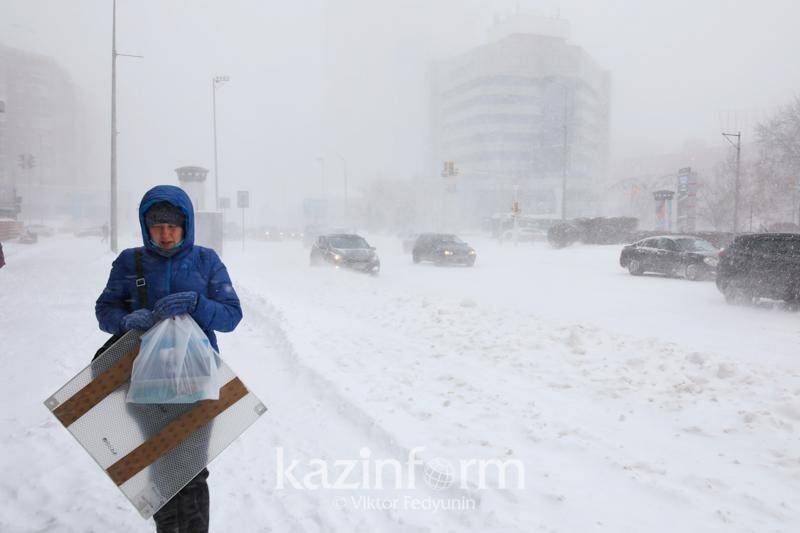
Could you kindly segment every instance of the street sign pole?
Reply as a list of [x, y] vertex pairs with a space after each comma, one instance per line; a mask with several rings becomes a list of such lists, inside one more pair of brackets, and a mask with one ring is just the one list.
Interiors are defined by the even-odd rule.
[[237, 191], [237, 207], [242, 208], [242, 250], [244, 253], [245, 231], [245, 225], [244, 221], [245, 217], [245, 210], [249, 205], [249, 191]]

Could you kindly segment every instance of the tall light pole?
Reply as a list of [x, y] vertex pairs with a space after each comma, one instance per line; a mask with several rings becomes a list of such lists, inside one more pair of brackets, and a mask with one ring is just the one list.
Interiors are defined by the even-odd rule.
[[141, 58], [144, 56], [118, 53], [116, 49], [116, 0], [113, 0], [112, 13], [112, 48], [111, 105], [111, 131], [110, 184], [110, 246], [112, 252], [117, 253], [118, 251], [117, 191], [118, 187], [117, 176], [117, 144], [116, 139], [118, 134], [116, 124], [116, 61], [118, 56]]
[[345, 213], [345, 221], [349, 223], [349, 211], [348, 188], [348, 182], [347, 163], [345, 159], [341, 154], [337, 152], [336, 154], [340, 159], [342, 163], [343, 167], [344, 181], [344, 191]]
[[565, 83], [564, 88], [563, 131], [563, 149], [562, 172], [562, 197], [561, 216], [562, 220], [566, 220], [567, 190], [568, 151], [569, 147], [568, 142], [568, 104], [569, 92]]
[[214, 168], [215, 204], [214, 202], [215, 211], [219, 210], [218, 167], [217, 133], [216, 108], [216, 87], [230, 80], [229, 76], [225, 76], [216, 76], [211, 79], [212, 87], [212, 109], [213, 131], [214, 161]]
[[[730, 144], [736, 148], [736, 172], [735, 181], [734, 202], [733, 225], [733, 233], [738, 234], [738, 221], [740, 197], [740, 164], [741, 142], [741, 131], [735, 134], [722, 132], [722, 135]], [[733, 143], [732, 138], [736, 138], [736, 144]]]
[[117, 55], [115, 34], [116, 36], [116, 0], [114, 0], [112, 10], [112, 69], [111, 92], [111, 147], [110, 190], [110, 246], [112, 252], [118, 253], [117, 204], [117, 153], [116, 138], [117, 134], [116, 121], [116, 61]]

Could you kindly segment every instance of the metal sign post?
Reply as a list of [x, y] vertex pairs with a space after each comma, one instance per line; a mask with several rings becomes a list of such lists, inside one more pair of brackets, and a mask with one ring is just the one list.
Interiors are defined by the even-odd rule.
[[244, 251], [245, 233], [245, 226], [244, 222], [245, 214], [245, 209], [249, 207], [249, 191], [237, 191], [237, 207], [242, 208], [242, 251]]

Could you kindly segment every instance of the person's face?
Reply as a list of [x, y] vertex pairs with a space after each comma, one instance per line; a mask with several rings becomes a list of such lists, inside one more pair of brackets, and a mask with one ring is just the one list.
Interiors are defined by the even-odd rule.
[[149, 227], [150, 238], [161, 248], [167, 250], [176, 246], [183, 239], [183, 227], [169, 224], [156, 224]]

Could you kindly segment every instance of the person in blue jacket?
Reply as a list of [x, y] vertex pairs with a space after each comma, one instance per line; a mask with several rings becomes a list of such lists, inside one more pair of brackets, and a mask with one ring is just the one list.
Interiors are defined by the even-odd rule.
[[[96, 301], [95, 312], [101, 330], [118, 336], [132, 329], [146, 331], [162, 319], [188, 313], [205, 333], [214, 349], [219, 351], [214, 331], [231, 332], [242, 319], [241, 306], [225, 266], [213, 249], [194, 245], [194, 212], [190, 198], [181, 188], [168, 185], [159, 185], [149, 190], [142, 199], [138, 210], [144, 247], [123, 250], [114, 261], [106, 287]], [[158, 532], [183, 533], [206, 532], [208, 528], [209, 506], [207, 479], [208, 472], [205, 468], [200, 474], [154, 515]], [[136, 258], [138, 251], [146, 296], [146, 302], [140, 301], [142, 279], [137, 275]]]

